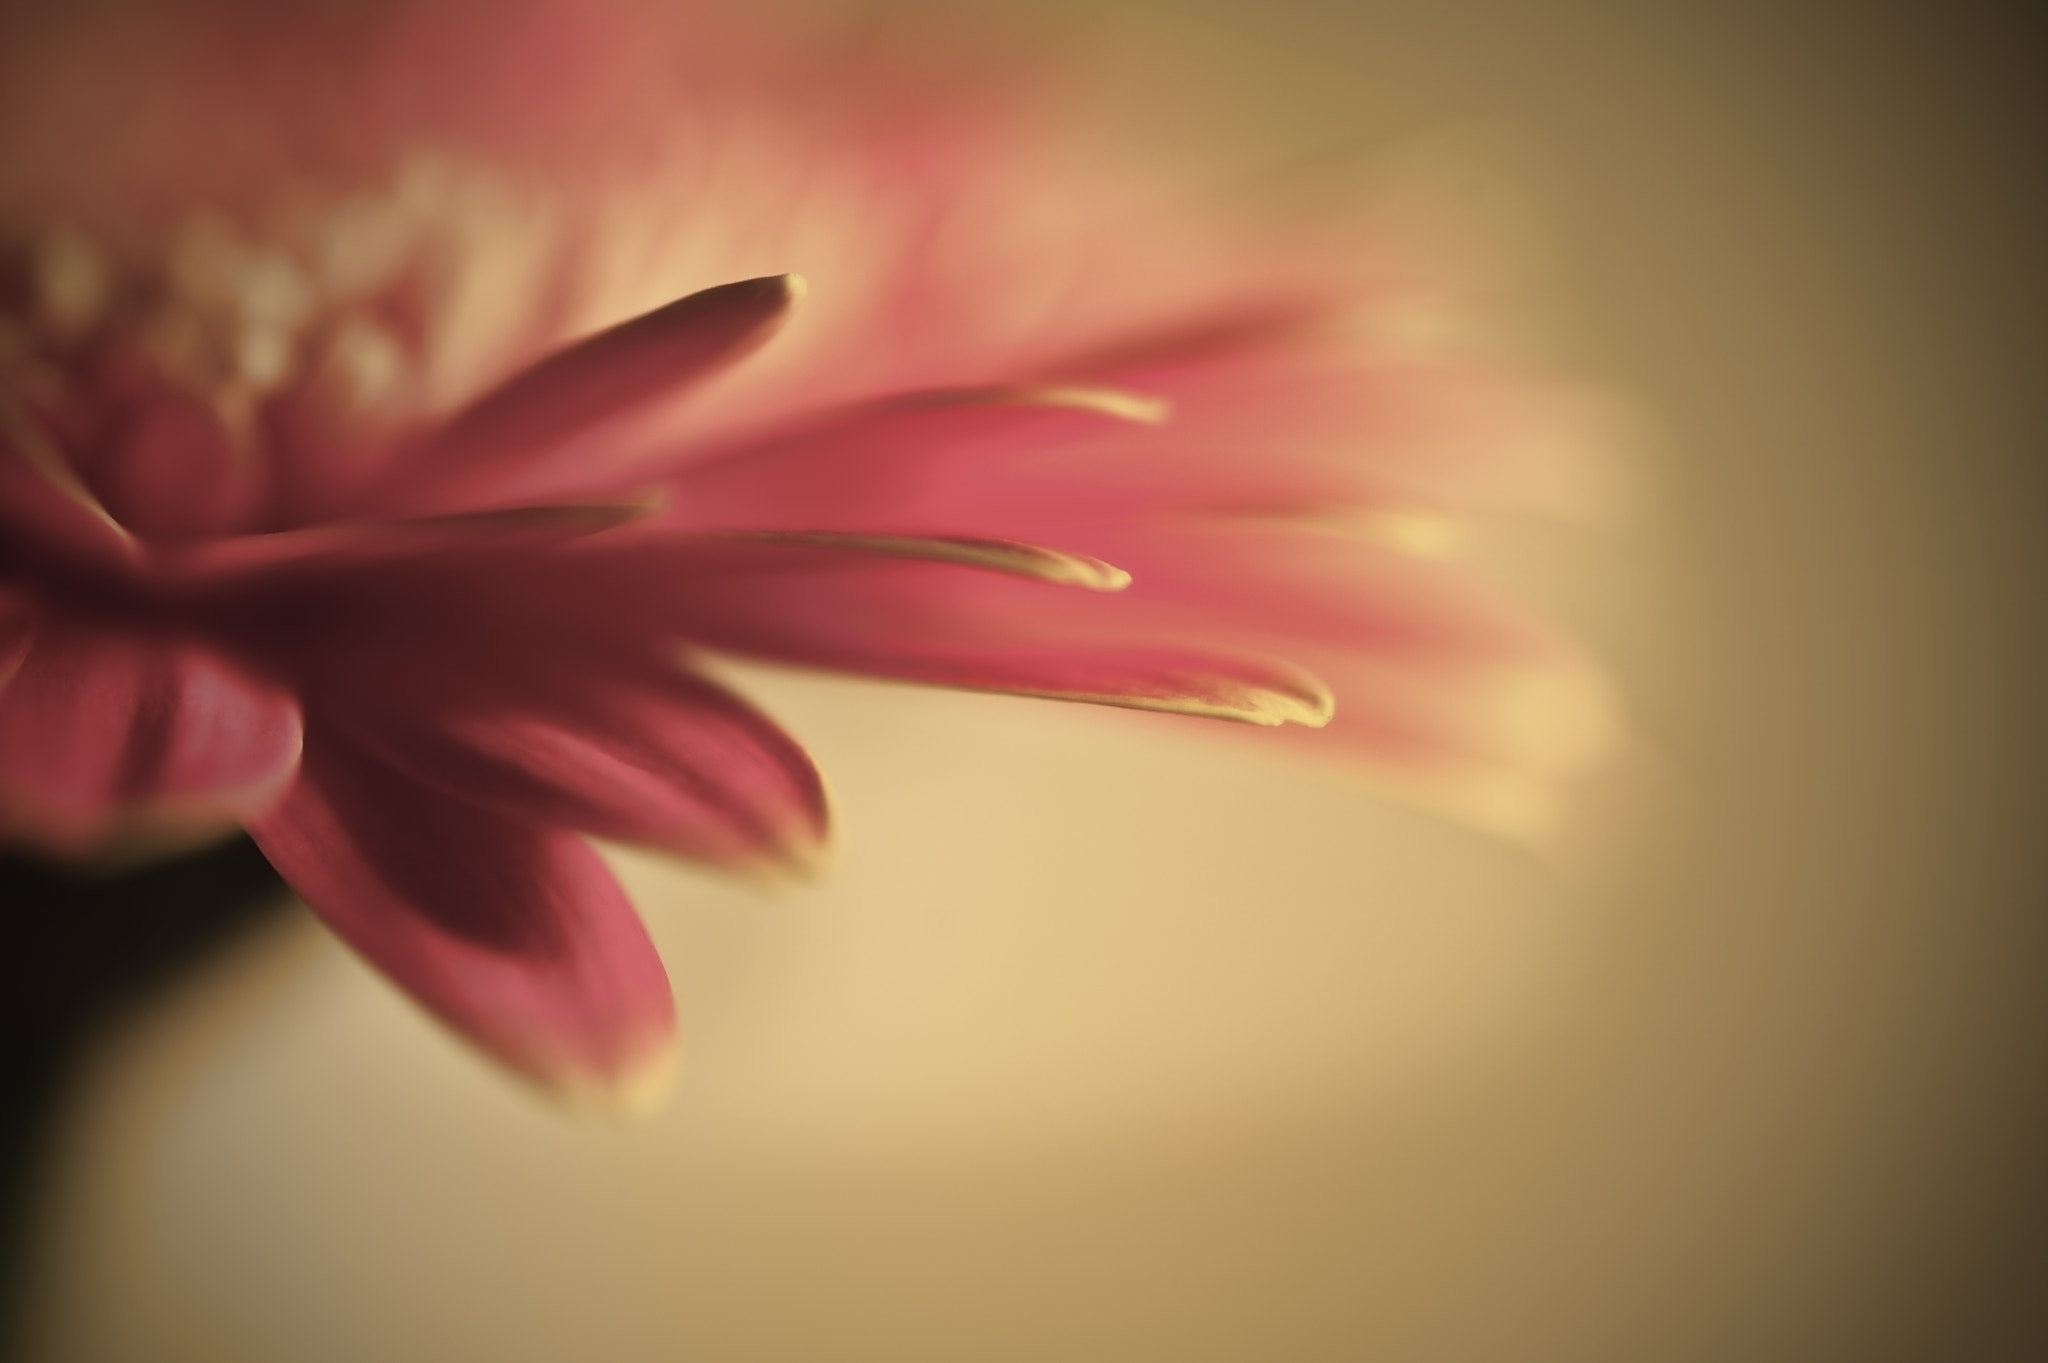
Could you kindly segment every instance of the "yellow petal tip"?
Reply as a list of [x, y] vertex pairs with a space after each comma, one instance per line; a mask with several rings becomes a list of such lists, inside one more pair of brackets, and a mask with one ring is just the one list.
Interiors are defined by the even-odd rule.
[[603, 1121], [627, 1121], [645, 1118], [664, 1106], [674, 1087], [679, 1049], [672, 1034], [638, 1052], [608, 1074], [596, 1074], [586, 1070], [560, 1070], [539, 1080], [548, 1096], [559, 1106], [576, 1116]]
[[1095, 412], [1136, 424], [1155, 425], [1163, 423], [1171, 414], [1171, 404], [1166, 400], [1109, 388], [1080, 385], [1052, 385], [1028, 390], [1023, 395], [1026, 400], [1037, 405], [1070, 408]]

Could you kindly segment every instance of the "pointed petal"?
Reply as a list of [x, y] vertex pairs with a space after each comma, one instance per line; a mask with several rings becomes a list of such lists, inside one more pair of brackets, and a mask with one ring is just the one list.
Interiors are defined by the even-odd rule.
[[27, 654], [35, 636], [38, 620], [38, 613], [33, 603], [26, 598], [0, 591], [0, 694], [4, 692]]
[[1319, 518], [1361, 507], [1386, 525], [1486, 506], [1570, 507], [1598, 499], [1614, 472], [1600, 456], [1621, 417], [1586, 397], [1465, 365], [1432, 367], [1312, 348], [1164, 356], [1108, 376], [1122, 387], [1046, 386], [910, 394], [829, 414], [798, 428], [672, 466], [666, 478], [674, 497], [663, 523], [690, 531], [729, 528], [946, 533], [1066, 544], [1104, 525], [1135, 527], [1172, 516], [1305, 514]]
[[374, 521], [352, 522], [214, 540], [195, 545], [160, 548], [151, 563], [158, 576], [190, 584], [275, 573], [281, 568], [306, 567], [329, 571], [367, 563], [450, 558], [476, 553], [538, 548], [598, 534], [646, 516], [660, 507], [660, 497], [652, 494], [635, 499], [572, 502]]
[[1400, 669], [1366, 659], [1332, 660], [1325, 665], [1347, 698], [1356, 698], [1332, 741], [1405, 765], [1470, 765], [1523, 774], [1533, 779], [1556, 780], [1586, 769], [1608, 751], [1618, 735], [1615, 698], [1604, 676], [1572, 652], [1554, 656], [1480, 666]]
[[1476, 569], [1362, 537], [1307, 533], [1283, 524], [1220, 523], [1182, 525], [1113, 550], [1141, 575], [1131, 595], [1135, 613], [1294, 656], [1303, 648], [1352, 650], [1395, 663], [1423, 664], [1454, 658], [1500, 662], [1552, 648], [1552, 636], [1496, 591]]
[[1050, 593], [1043, 584], [1005, 574], [961, 572], [954, 562], [895, 559], [852, 551], [841, 545], [734, 541], [717, 549], [719, 536], [682, 537], [621, 556], [619, 595], [689, 641], [714, 649], [811, 666], [935, 684], [1170, 711], [1264, 724], [1325, 724], [1332, 713], [1329, 692], [1311, 674], [1263, 655], [1137, 637], [1115, 608], [1124, 598], [1093, 593]]
[[298, 782], [277, 809], [250, 825], [257, 842], [285, 878], [341, 937], [444, 1023], [525, 1077], [580, 1105], [631, 1109], [656, 1096], [673, 1054], [673, 1006], [665, 972], [634, 910], [597, 856], [573, 835], [512, 819], [424, 786], [330, 736], [312, 735]]
[[1554, 658], [1478, 665], [1419, 667], [1362, 657], [1311, 657], [1340, 698], [1340, 714], [1325, 736], [1320, 750], [1383, 780], [1392, 791], [1416, 803], [1511, 838], [1539, 843], [1554, 830], [1570, 783], [1610, 753], [1619, 736], [1616, 702], [1605, 679], [1580, 657], [1562, 653]]
[[700, 291], [556, 352], [500, 385], [452, 418], [401, 474], [394, 497], [408, 506], [453, 507], [479, 494], [488, 494], [587, 428], [677, 393], [751, 352], [773, 334], [802, 290], [797, 276], [785, 275], [743, 281]]
[[919, 659], [892, 661], [884, 675], [942, 685], [1235, 721], [1266, 727], [1291, 724], [1320, 729], [1336, 713], [1332, 691], [1310, 672], [1279, 660], [1163, 648], [1092, 646], [1072, 649], [1004, 652], [986, 651], [951, 657], [935, 652]]
[[0, 401], [0, 567], [17, 554], [47, 560], [103, 566], [129, 563], [138, 550], [134, 539], [91, 494], [63, 458], [26, 416], [9, 404]]
[[[1080, 442], [1167, 420], [1166, 405], [1158, 399], [1114, 389], [1065, 385], [947, 390], [909, 394], [842, 411], [790, 431], [672, 469], [666, 482], [673, 495], [663, 523], [681, 529], [776, 529], [856, 531], [901, 527], [977, 484], [991, 469], [1021, 453]], [[932, 518], [955, 529], [979, 529], [973, 520]]]
[[880, 556], [958, 565], [1037, 579], [1050, 583], [1108, 592], [1121, 591], [1132, 582], [1129, 573], [1092, 556], [1009, 540], [979, 537], [865, 534], [811, 531], [737, 531], [704, 536], [709, 541], [723, 540], [770, 545], [812, 546]]
[[186, 396], [172, 393], [146, 392], [133, 395], [125, 407], [80, 462], [81, 479], [114, 521], [139, 538], [156, 542], [186, 540], [230, 532], [251, 523], [262, 494], [266, 461], [252, 433], [233, 431], [217, 414]]
[[46, 619], [0, 698], [0, 822], [63, 853], [75, 853], [114, 840], [175, 841], [198, 836], [262, 811], [279, 796], [297, 761], [300, 743], [299, 711], [292, 699], [195, 644], [133, 637], [101, 628]]
[[577, 678], [572, 696], [528, 697], [523, 705], [462, 708], [424, 720], [398, 709], [361, 732], [361, 741], [422, 782], [510, 816], [646, 846], [741, 871], [801, 873], [814, 863], [827, 827], [823, 785], [804, 750], [765, 717], [707, 678], [675, 671], [655, 677]]

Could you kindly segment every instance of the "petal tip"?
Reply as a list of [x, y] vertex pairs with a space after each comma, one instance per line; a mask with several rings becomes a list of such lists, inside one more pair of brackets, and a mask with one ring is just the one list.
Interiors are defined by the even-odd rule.
[[673, 1032], [650, 1037], [621, 1061], [603, 1070], [564, 1066], [541, 1074], [526, 1074], [556, 1105], [573, 1115], [593, 1120], [622, 1122], [643, 1119], [663, 1108], [674, 1089], [679, 1051]]
[[806, 831], [803, 835], [786, 838], [770, 856], [764, 857], [750, 868], [751, 878], [766, 887], [775, 889], [814, 883], [822, 878], [832, 862], [835, 850], [830, 838], [821, 832], [813, 833]]
[[824, 531], [732, 531], [701, 532], [696, 538], [844, 550], [852, 553], [967, 567], [1102, 592], [1121, 592], [1133, 581], [1130, 572], [1091, 555], [1012, 540], [978, 537]]
[[725, 874], [754, 889], [776, 891], [813, 884], [823, 878], [832, 863], [836, 849], [824, 814], [791, 821], [786, 826], [764, 831], [746, 854], [722, 859], [707, 859], [700, 850], [682, 850], [682, 857], [698, 870]]
[[1335, 700], [1328, 687], [1311, 674], [1300, 672], [1281, 677], [1256, 680], [1210, 674], [1180, 674], [1146, 688], [1117, 691], [1032, 687], [990, 687], [1015, 694], [1273, 727], [1291, 723], [1310, 728], [1323, 728], [1334, 718]]
[[1118, 389], [1085, 385], [1050, 385], [1026, 390], [1021, 396], [1032, 405], [1067, 408], [1093, 412], [1138, 425], [1162, 425], [1171, 416], [1171, 404], [1167, 399], [1142, 395]]
[[1275, 659], [1234, 674], [1212, 673], [1190, 675], [1178, 693], [1163, 697], [1149, 708], [1270, 727], [1294, 724], [1313, 729], [1325, 727], [1334, 717], [1336, 706], [1334, 694], [1321, 678], [1302, 668]]
[[1335, 715], [1334, 695], [1316, 678], [1306, 675], [1283, 683], [1264, 684], [1235, 682], [1202, 688], [1201, 693], [1162, 701], [1152, 708], [1203, 717], [1218, 718], [1265, 727], [1294, 724], [1313, 729], [1324, 728]]
[[1250, 722], [1274, 726], [1291, 723], [1314, 729], [1326, 727], [1335, 716], [1335, 698], [1330, 689], [1317, 678], [1304, 674], [1296, 685], [1250, 688], [1244, 693], [1247, 706], [1246, 718]]

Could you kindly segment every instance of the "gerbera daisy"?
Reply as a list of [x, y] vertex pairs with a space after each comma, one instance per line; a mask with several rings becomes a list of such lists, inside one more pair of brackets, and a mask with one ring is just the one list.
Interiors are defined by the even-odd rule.
[[[1597, 726], [1597, 686], [1573, 653], [1438, 552], [1464, 512], [1540, 482], [1515, 436], [1557, 401], [1531, 378], [1392, 350], [1366, 325], [1402, 284], [1377, 262], [1303, 237], [1212, 232], [1167, 209], [1148, 177], [1088, 164], [1027, 98], [683, 6], [412, 1], [326, 8], [197, 2], [11, 19], [0, 189], [0, 819], [12, 836], [64, 854], [180, 842], [240, 821], [323, 920], [441, 1019], [525, 1075], [573, 1096], [629, 1097], [666, 1066], [673, 1014], [661, 963], [587, 836], [643, 845], [735, 871], [803, 867], [826, 835], [826, 800], [801, 747], [698, 664], [720, 653], [923, 682], [1305, 727], [1432, 799], [1499, 816], [1583, 757]], [[1501, 716], [1534, 686], [1562, 703], [1538, 729]]]

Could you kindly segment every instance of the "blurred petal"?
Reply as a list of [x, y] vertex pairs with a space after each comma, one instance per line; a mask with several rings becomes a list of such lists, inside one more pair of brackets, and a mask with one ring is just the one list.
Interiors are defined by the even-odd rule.
[[1015, 455], [1166, 419], [1165, 404], [1139, 394], [1101, 387], [1063, 385], [949, 390], [910, 394], [859, 407], [672, 469], [666, 483], [674, 493], [663, 523], [690, 528], [870, 529], [887, 522], [901, 528], [986, 477], [992, 465]]
[[709, 542], [724, 540], [745, 544], [804, 546], [846, 550], [852, 553], [957, 565], [1037, 579], [1048, 583], [1109, 592], [1119, 591], [1131, 584], [1128, 572], [1091, 556], [1008, 540], [977, 537], [867, 534], [809, 531], [737, 531], [703, 538]]
[[665, 972], [636, 914], [598, 857], [576, 837], [487, 810], [421, 784], [329, 735], [313, 735], [298, 780], [280, 807], [250, 825], [257, 842], [287, 880], [340, 936], [446, 1024], [521, 1074], [576, 1105], [634, 1108], [657, 1096], [670, 1066], [674, 1009]]
[[0, 592], [0, 694], [4, 692], [25, 657], [33, 641], [38, 621], [38, 613], [29, 599]]
[[411, 459], [389, 497], [403, 505], [450, 507], [480, 495], [497, 499], [551, 453], [563, 450], [572, 437], [595, 425], [681, 391], [750, 353], [772, 335], [802, 290], [797, 277], [785, 275], [743, 281], [700, 291], [559, 350], [503, 383], [452, 417], [424, 449]]
[[260, 449], [246, 433], [238, 437], [212, 412], [177, 392], [145, 392], [110, 401], [109, 428], [78, 447], [81, 480], [123, 529], [147, 540], [182, 540], [231, 532], [247, 525], [258, 503], [266, 470]]
[[279, 796], [299, 757], [299, 711], [292, 699], [197, 645], [143, 638], [46, 618], [0, 697], [0, 820], [59, 851], [78, 852], [114, 839], [186, 839], [259, 813]]
[[1330, 755], [1350, 758], [1407, 793], [1413, 800], [1510, 837], [1537, 842], [1555, 830], [1565, 782], [1605, 755], [1617, 739], [1616, 702], [1602, 676], [1574, 655], [1562, 655], [1488, 667], [1392, 670], [1364, 656], [1321, 664], [1344, 700], [1344, 721], [1332, 726]]
[[[1177, 515], [1371, 520], [1390, 526], [1452, 519], [1478, 508], [1582, 514], [1613, 498], [1611, 455], [1620, 416], [1592, 395], [1515, 374], [1376, 359], [1295, 344], [1289, 348], [1179, 354], [1085, 382], [910, 394], [829, 414], [806, 425], [677, 464], [663, 480], [673, 495], [663, 523], [696, 530], [732, 527], [947, 533], [1063, 543], [1103, 525], [1137, 529]], [[1238, 342], [1269, 344], [1274, 338], [1252, 334]]]
[[1464, 665], [1516, 664], [1557, 649], [1555, 637], [1509, 604], [1474, 572], [1456, 563], [1405, 549], [1377, 535], [1317, 532], [1296, 524], [1268, 524], [1221, 516], [1208, 524], [1189, 522], [1164, 530], [1102, 531], [1112, 551], [1136, 574], [1125, 619], [1130, 629], [1189, 629], [1285, 653], [1306, 649], [1370, 655], [1385, 666], [1426, 668], [1448, 662]]
[[641, 549], [621, 594], [695, 644], [760, 658], [939, 685], [1058, 698], [1237, 720], [1262, 725], [1293, 723], [1320, 726], [1331, 718], [1331, 694], [1311, 673], [1260, 653], [1154, 639], [1125, 628], [1121, 616], [1062, 609], [1061, 603], [1122, 601], [1096, 592], [1049, 591], [1046, 584], [1004, 573], [962, 571], [952, 562], [897, 561], [832, 545], [770, 542], [752, 560], [729, 552], [707, 553], [703, 536]]
[[873, 669], [862, 668], [858, 657], [842, 657], [833, 666], [933, 684], [1229, 720], [1267, 727], [1291, 723], [1317, 729], [1331, 721], [1336, 703], [1330, 689], [1308, 671], [1277, 659], [1142, 647], [1091, 646], [1052, 650], [981, 651], [950, 656], [936, 650], [922, 656], [893, 658]]
[[161, 575], [189, 584], [206, 583], [216, 588], [237, 578], [257, 581], [263, 574], [297, 570], [326, 575], [353, 565], [461, 558], [466, 555], [501, 553], [508, 549], [536, 549], [596, 534], [647, 515], [657, 507], [655, 498], [574, 502], [324, 525], [279, 532], [218, 539], [191, 546], [172, 546], [158, 550], [153, 565]]
[[459, 708], [433, 719], [398, 714], [365, 728], [361, 740], [420, 782], [511, 816], [659, 849], [728, 868], [753, 872], [803, 871], [814, 861], [827, 826], [823, 785], [804, 750], [764, 716], [705, 678], [675, 670], [665, 676], [604, 680], [579, 676], [572, 697], [515, 708]]
[[134, 553], [134, 540], [86, 488], [62, 456], [24, 416], [12, 407], [0, 402], [0, 568], [17, 559], [25, 564], [40, 558], [70, 564], [126, 564]]

